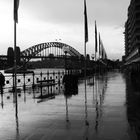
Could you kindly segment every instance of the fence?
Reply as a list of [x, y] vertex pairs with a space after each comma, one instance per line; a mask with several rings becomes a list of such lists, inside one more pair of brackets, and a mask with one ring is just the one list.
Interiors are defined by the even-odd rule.
[[[35, 72], [29, 73], [17, 74], [17, 91], [24, 90], [26, 90], [28, 88], [36, 88], [34, 87], [39, 86], [39, 81], [42, 81], [53, 80], [55, 81], [55, 85], [52, 86], [56, 88], [57, 90], [58, 86], [62, 85], [62, 82], [64, 75], [71, 74], [78, 74], [81, 72], [78, 70], [64, 70], [60, 71], [50, 71], [52, 72], [48, 71], [47, 72], [33, 73]], [[5, 85], [4, 88], [3, 86], [4, 92], [13, 92], [14, 86], [14, 75], [12, 74], [9, 74], [5, 75]], [[51, 86], [50, 87], [51, 89]]]

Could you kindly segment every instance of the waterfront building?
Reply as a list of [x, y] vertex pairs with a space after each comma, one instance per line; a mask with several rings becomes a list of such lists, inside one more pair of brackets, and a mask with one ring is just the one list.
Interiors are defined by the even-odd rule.
[[135, 62], [139, 62], [140, 60], [140, 54], [139, 56], [140, 52], [140, 0], [131, 0], [130, 4], [128, 8], [128, 16], [127, 20], [125, 24], [125, 63], [126, 65], [131, 64]]

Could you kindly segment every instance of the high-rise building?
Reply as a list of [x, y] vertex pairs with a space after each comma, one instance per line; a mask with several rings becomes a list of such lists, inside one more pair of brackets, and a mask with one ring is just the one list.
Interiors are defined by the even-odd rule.
[[127, 20], [125, 24], [125, 58], [126, 64], [131, 64], [132, 62], [136, 62], [140, 61], [140, 0], [131, 0], [130, 4], [128, 8], [128, 16]]

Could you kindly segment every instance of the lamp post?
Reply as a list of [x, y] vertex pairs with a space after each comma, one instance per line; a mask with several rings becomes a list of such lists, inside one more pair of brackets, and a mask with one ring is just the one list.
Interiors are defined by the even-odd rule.
[[64, 55], [65, 61], [65, 73], [66, 75], [67, 63], [67, 57], [68, 49], [65, 45], [63, 48], [63, 49], [65, 56]]
[[66, 75], [67, 63], [67, 51], [64, 51], [65, 55], [65, 73]]

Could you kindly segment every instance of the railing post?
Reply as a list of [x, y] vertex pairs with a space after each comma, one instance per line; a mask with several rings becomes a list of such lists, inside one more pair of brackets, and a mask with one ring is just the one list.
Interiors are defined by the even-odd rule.
[[[53, 78], [55, 80], [55, 71], [53, 71]], [[55, 92], [55, 84], [53, 85], [53, 92]], [[55, 83], [55, 82], [54, 83]]]
[[14, 79], [14, 73], [12, 74], [13, 82], [13, 94], [15, 90]]
[[47, 71], [47, 80], [49, 80], [49, 71]]
[[[47, 73], [47, 80], [49, 80], [49, 70]], [[49, 86], [47, 86], [48, 90], [48, 95], [49, 93]]]
[[23, 74], [24, 83], [23, 88], [24, 92], [26, 90], [25, 77], [25, 71]]
[[58, 84], [60, 87], [60, 71], [58, 71]]
[[33, 79], [32, 78], [33, 82], [32, 87], [34, 91], [35, 83], [34, 79], [35, 75], [33, 71], [32, 77]]
[[1, 85], [1, 103], [2, 109], [4, 107], [3, 94], [3, 87]]
[[42, 72], [40, 73], [41, 81], [40, 85], [41, 91], [41, 98], [42, 96]]
[[33, 71], [32, 77], [33, 79], [32, 78], [33, 82], [32, 86], [33, 94], [33, 98], [35, 98], [35, 92], [34, 94], [35, 84], [35, 80], [34, 82], [35, 77], [34, 79], [35, 75]]

